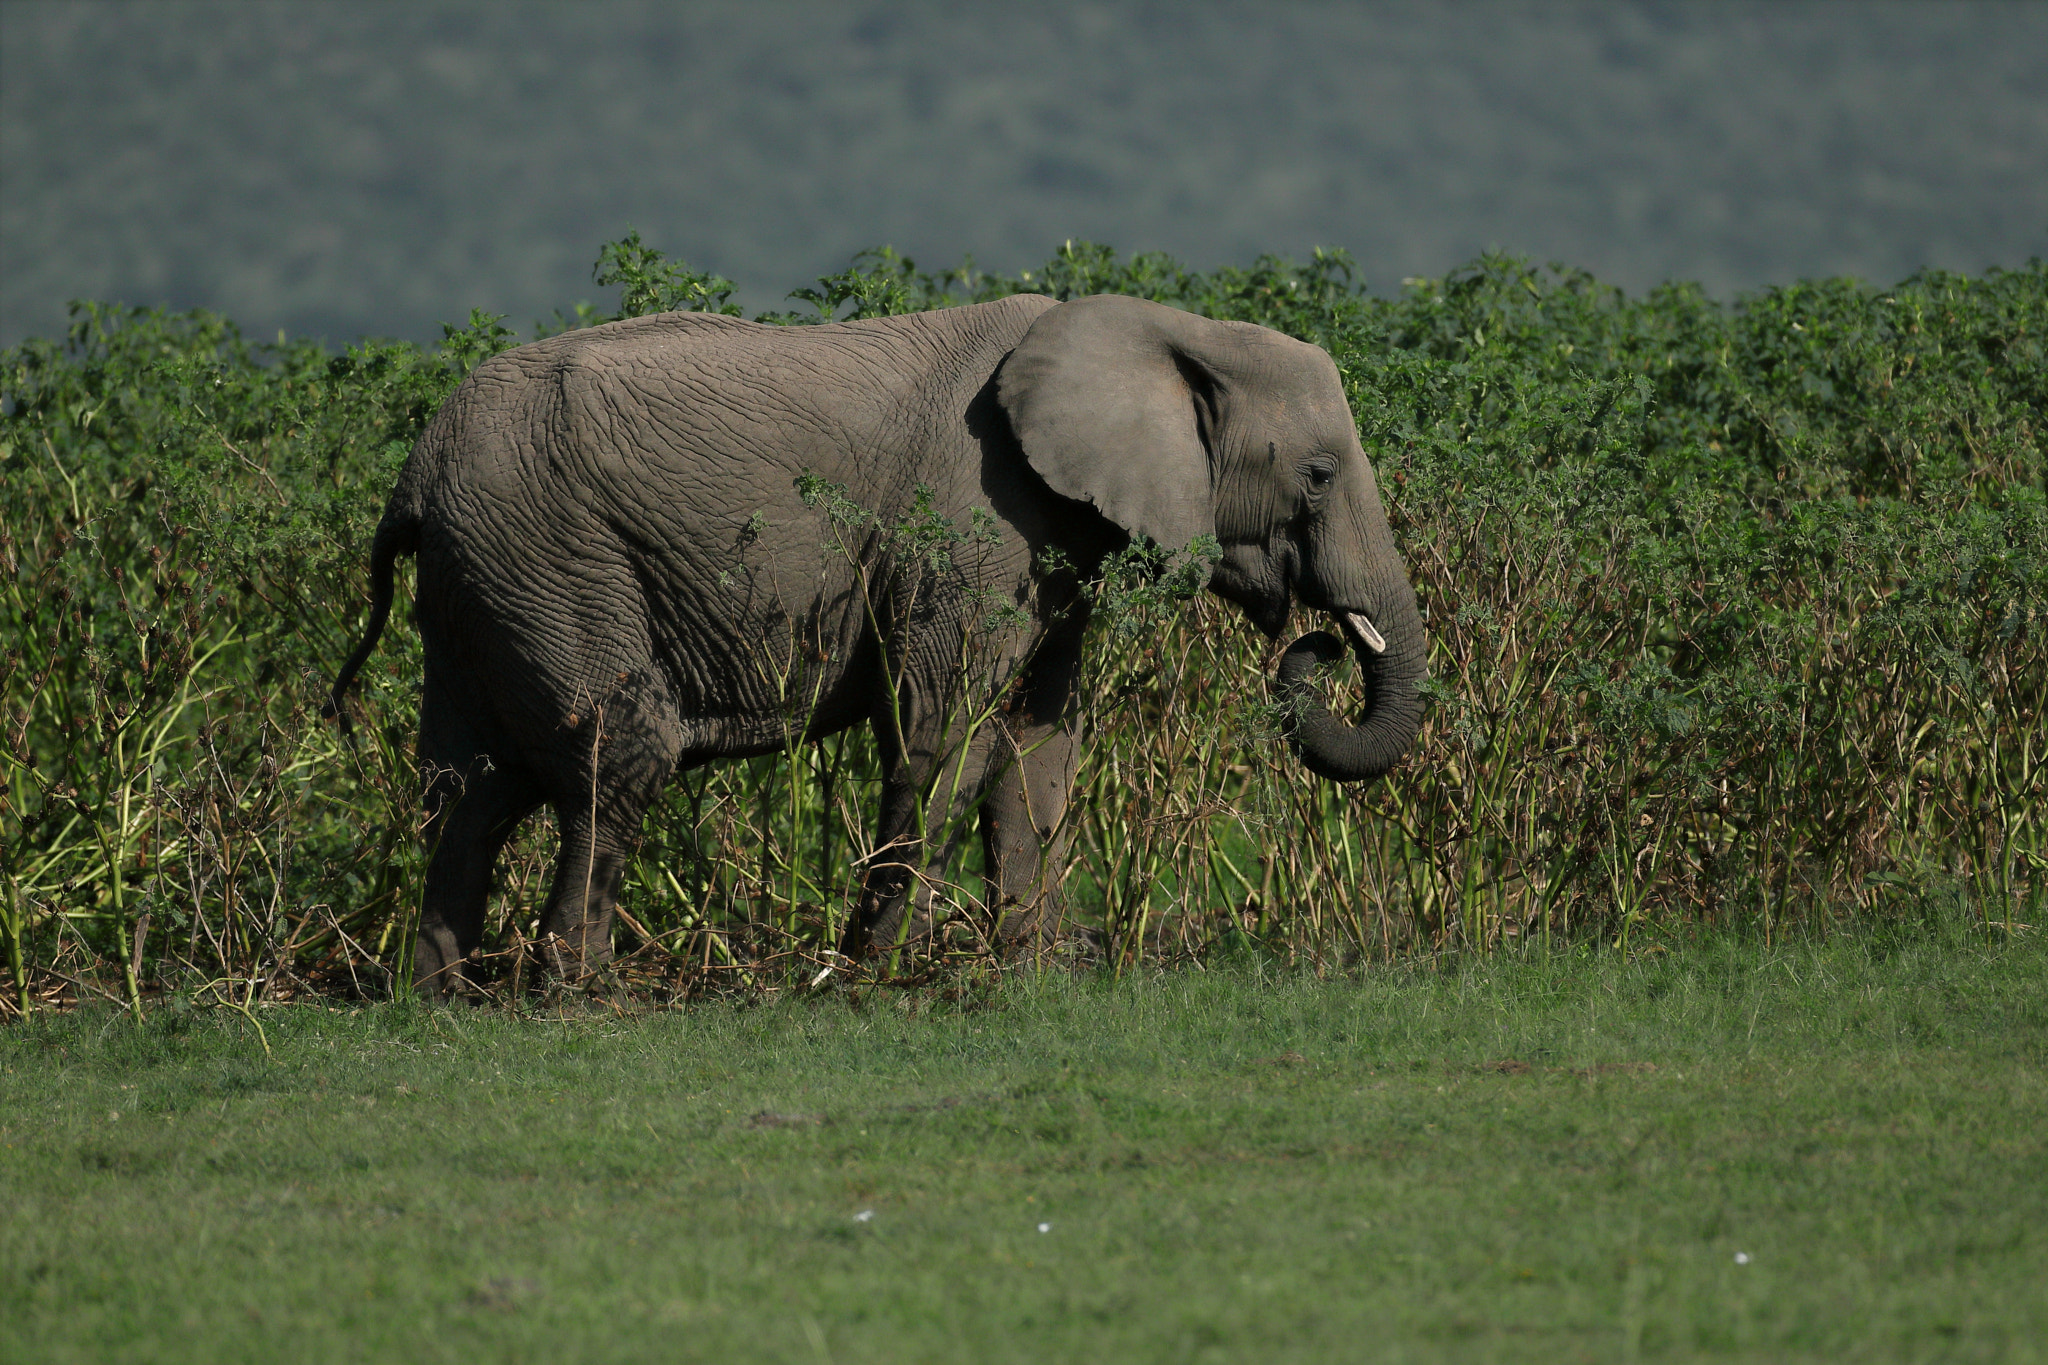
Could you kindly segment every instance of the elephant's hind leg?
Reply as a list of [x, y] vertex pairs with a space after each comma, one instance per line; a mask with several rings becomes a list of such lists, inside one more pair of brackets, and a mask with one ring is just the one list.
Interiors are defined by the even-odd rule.
[[673, 772], [682, 750], [683, 729], [665, 689], [629, 681], [590, 711], [569, 736], [574, 761], [562, 766], [550, 793], [563, 837], [540, 930], [551, 971], [565, 981], [578, 982], [602, 968], [611, 958], [611, 931], [618, 886], [628, 860], [639, 845], [644, 818]]
[[444, 998], [463, 986], [463, 963], [481, 942], [495, 859], [522, 819], [540, 803], [532, 780], [478, 753], [456, 764], [429, 762], [427, 801], [431, 816], [427, 834], [430, 853], [411, 977], [416, 991], [430, 998]]

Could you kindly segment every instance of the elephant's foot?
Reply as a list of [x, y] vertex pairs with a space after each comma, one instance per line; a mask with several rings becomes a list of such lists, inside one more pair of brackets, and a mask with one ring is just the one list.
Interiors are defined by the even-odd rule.
[[548, 903], [541, 916], [535, 954], [549, 987], [589, 992], [606, 986], [611, 980], [612, 928], [616, 892], [625, 861], [617, 843], [592, 852], [588, 834], [573, 821], [567, 821], [562, 852], [558, 858]]
[[935, 925], [929, 904], [907, 895], [902, 895], [874, 910], [864, 904], [849, 922], [841, 942], [840, 953], [856, 962], [881, 963], [898, 951], [927, 949], [935, 934]]
[[1011, 898], [1002, 909], [997, 928], [996, 940], [998, 951], [1006, 960], [1017, 961], [1039, 957], [1052, 947], [1059, 915], [1042, 900], [1031, 904], [1021, 904]]
[[572, 930], [570, 934], [554, 933], [545, 934], [536, 947], [549, 990], [601, 993], [613, 983], [614, 974], [611, 969], [613, 957], [608, 933], [578, 933]]
[[416, 937], [411, 974], [411, 989], [421, 999], [431, 1003], [439, 1003], [469, 992], [470, 986], [465, 971], [466, 955], [453, 931], [444, 925], [422, 924]]

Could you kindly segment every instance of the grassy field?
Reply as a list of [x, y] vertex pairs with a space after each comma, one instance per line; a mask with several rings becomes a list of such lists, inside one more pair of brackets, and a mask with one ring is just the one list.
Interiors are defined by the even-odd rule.
[[1380, 968], [1352, 981], [1283, 974], [1249, 961], [1206, 972], [1069, 976], [555, 1019], [395, 1006], [257, 1009], [264, 1030], [226, 1011], [39, 1015], [0, 1036], [0, 1337], [11, 1360], [1465, 1360], [2039, 1360], [2048, 1354], [2048, 994], [2039, 939], [1992, 947], [1964, 930], [1766, 947], [1721, 938], [1638, 955], [1507, 953], [1451, 969]]

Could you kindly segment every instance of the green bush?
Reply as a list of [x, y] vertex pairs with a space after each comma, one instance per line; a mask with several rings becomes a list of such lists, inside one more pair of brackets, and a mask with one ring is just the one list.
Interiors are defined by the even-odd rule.
[[[1632, 300], [1581, 273], [1494, 256], [1386, 299], [1365, 292], [1341, 252], [1199, 274], [1166, 259], [1069, 242], [1041, 271], [927, 273], [885, 248], [796, 293], [792, 324], [897, 313], [1018, 293], [1127, 293], [1283, 329], [1335, 355], [1430, 621], [1432, 709], [1415, 752], [1390, 779], [1361, 791], [1308, 778], [1276, 742], [1259, 693], [1267, 645], [1217, 602], [1141, 593], [1101, 619], [1091, 659], [1069, 905], [1119, 963], [1250, 947], [1322, 964], [1563, 934], [1614, 940], [1712, 925], [1773, 934], [1851, 917], [1909, 919], [1933, 890], [1965, 897], [1986, 930], [2038, 913], [2044, 894], [2048, 569], [2048, 269], [1922, 275], [1885, 291], [1842, 280], [1800, 283], [1723, 306], [1682, 285]], [[395, 625], [365, 674], [360, 744], [343, 745], [319, 707], [363, 620], [367, 544], [395, 471], [427, 418], [471, 366], [516, 339], [482, 312], [436, 346], [251, 344], [224, 318], [82, 304], [65, 342], [33, 341], [0, 355], [0, 589], [6, 601], [0, 716], [0, 905], [14, 1010], [108, 992], [137, 1009], [157, 990], [240, 1005], [305, 990], [381, 994], [402, 964], [419, 873], [419, 804], [409, 761], [419, 657], [409, 626]], [[779, 981], [830, 943], [848, 904], [875, 765], [867, 738], [854, 734], [679, 778], [623, 894], [630, 969], [680, 990], [717, 978]], [[729, 283], [665, 259], [635, 234], [602, 249], [597, 279], [622, 291], [622, 316], [681, 306], [735, 313]], [[512, 973], [537, 912], [546, 830], [516, 843], [493, 915]], [[939, 859], [941, 942], [971, 953], [972, 848]], [[539, 332], [605, 321], [585, 305]]]

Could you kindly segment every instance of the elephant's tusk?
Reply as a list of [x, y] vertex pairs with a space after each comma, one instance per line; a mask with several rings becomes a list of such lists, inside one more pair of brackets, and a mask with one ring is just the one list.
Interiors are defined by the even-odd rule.
[[1345, 612], [1340, 614], [1342, 620], [1350, 629], [1355, 639], [1375, 654], [1382, 654], [1387, 650], [1386, 641], [1370, 620], [1363, 613]]

